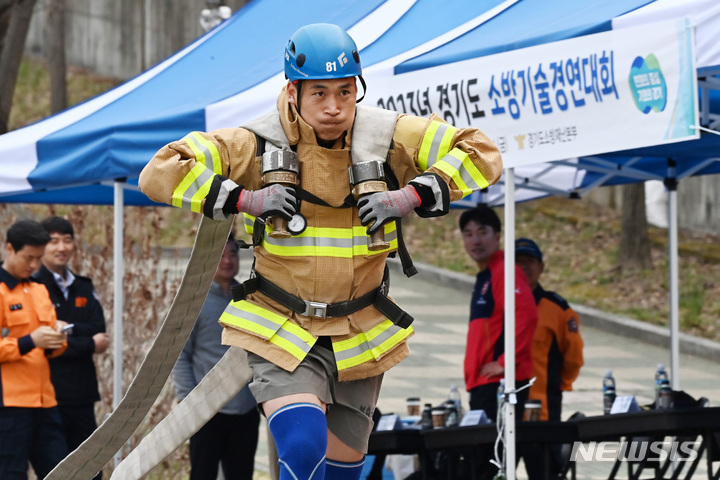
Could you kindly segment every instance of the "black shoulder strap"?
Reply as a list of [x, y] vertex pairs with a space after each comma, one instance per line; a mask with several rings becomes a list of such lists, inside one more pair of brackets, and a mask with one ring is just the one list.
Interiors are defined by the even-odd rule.
[[[396, 222], [396, 229], [398, 241], [398, 254], [400, 258], [404, 274], [408, 277], [414, 276], [417, 272], [406, 246], [403, 238], [401, 221], [399, 218]], [[332, 205], [298, 186], [299, 187], [295, 187], [297, 194], [299, 200], [333, 208], [349, 208], [356, 205], [356, 201], [352, 194], [348, 195], [342, 204], [338, 206]], [[260, 244], [265, 226], [260, 220], [256, 219], [253, 229], [253, 243], [249, 244], [243, 241], [238, 241], [239, 248], [248, 248], [256, 246]], [[391, 167], [389, 162], [385, 161], [384, 166], [387, 185], [390, 190], [399, 190], [399, 182]], [[256, 133], [256, 155], [261, 157], [265, 151], [265, 139]]]
[[[405, 244], [402, 232], [402, 226], [401, 219], [396, 219], [396, 228], [398, 243], [398, 249], [397, 251], [400, 258], [404, 274], [408, 277], [410, 277], [417, 274], [417, 270], [414, 266], [412, 260]], [[390, 190], [398, 190], [400, 187], [399, 182], [390, 165], [390, 162], [386, 161], [384, 164], [384, 169], [387, 185]]]
[[[256, 217], [253, 227], [252, 243], [248, 243], [241, 239], [236, 239], [235, 242], [239, 248], [251, 248], [260, 245], [265, 227], [265, 223]], [[266, 139], [255, 133], [256, 143], [256, 157], [262, 158], [265, 151], [265, 147]], [[254, 268], [254, 260], [253, 262], [253, 270]]]
[[266, 139], [255, 133], [256, 143], [256, 157], [260, 157], [262, 158], [265, 152], [265, 149]]

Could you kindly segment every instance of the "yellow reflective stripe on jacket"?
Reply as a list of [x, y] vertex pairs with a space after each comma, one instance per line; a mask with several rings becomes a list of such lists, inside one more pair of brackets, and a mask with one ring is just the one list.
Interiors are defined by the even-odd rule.
[[452, 178], [457, 186], [462, 192], [464, 197], [472, 192], [488, 187], [489, 183], [473, 163], [468, 154], [457, 148], [455, 148], [433, 166]]
[[254, 333], [286, 351], [301, 361], [311, 349], [317, 339], [299, 326], [292, 323], [285, 317], [264, 308], [243, 300], [237, 302], [233, 301], [226, 308], [220, 318], [220, 322], [232, 326]]
[[176, 207], [185, 208], [198, 213], [202, 213], [202, 202], [208, 194], [212, 181], [212, 179], [215, 175], [202, 164], [198, 162], [183, 179], [175, 189], [172, 196], [172, 205]]
[[245, 230], [248, 234], [252, 235], [254, 231], [254, 225], [255, 217], [243, 212], [243, 225]]
[[[302, 256], [351, 258], [355, 256], [367, 256], [390, 251], [398, 247], [397, 233], [395, 221], [384, 225], [385, 233], [385, 240], [391, 245], [388, 249], [373, 251], [368, 250], [368, 238], [366, 226], [356, 226], [351, 228], [337, 228], [307, 227], [304, 232], [286, 239], [275, 239], [270, 237], [266, 231], [263, 240], [263, 245], [270, 253], [280, 256]], [[245, 213], [244, 217], [244, 226], [247, 233], [253, 235], [255, 218]]]
[[442, 122], [432, 121], [425, 132], [418, 155], [418, 166], [423, 172], [432, 166], [449, 152], [452, 146], [452, 140], [458, 129], [451, 125]]
[[338, 370], [342, 370], [356, 366], [366, 362], [376, 360], [402, 342], [414, 332], [411, 326], [406, 329], [397, 326], [391, 320], [387, 319], [367, 332], [361, 333], [349, 339], [333, 343], [333, 349], [335, 353]]
[[196, 132], [192, 132], [182, 139], [184, 140], [194, 153], [196, 161], [201, 163], [208, 167], [212, 167], [212, 171], [216, 174], [222, 174], [222, 163], [216, 145], [206, 139]]

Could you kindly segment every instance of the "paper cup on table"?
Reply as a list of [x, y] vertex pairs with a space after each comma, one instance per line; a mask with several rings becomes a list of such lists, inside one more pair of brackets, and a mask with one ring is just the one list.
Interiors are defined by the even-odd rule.
[[432, 412], [433, 428], [440, 428], [445, 427], [446, 423], [446, 409], [433, 409]]
[[406, 400], [407, 414], [410, 416], [419, 416], [421, 412], [421, 402], [419, 397], [408, 397]]
[[540, 421], [541, 417], [541, 400], [529, 400], [525, 402], [524, 421]]

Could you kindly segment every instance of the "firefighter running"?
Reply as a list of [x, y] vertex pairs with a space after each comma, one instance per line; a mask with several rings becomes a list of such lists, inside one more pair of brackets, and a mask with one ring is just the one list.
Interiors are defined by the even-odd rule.
[[[220, 129], [209, 133], [195, 132], [160, 149], [140, 175], [140, 188], [152, 199], [220, 219], [242, 212], [246, 229], [253, 234], [255, 262], [253, 273], [221, 316], [224, 343], [247, 350], [254, 377], [250, 387], [267, 420], [278, 450], [281, 479], [354, 479], [361, 473], [383, 374], [409, 355], [407, 340], [413, 333], [411, 318], [387, 296], [386, 257], [398, 251], [408, 273], [413, 272], [402, 243], [400, 220], [413, 211], [422, 218], [447, 214], [450, 203], [499, 181], [503, 163], [495, 144], [477, 129], [455, 128], [436, 116], [423, 118], [357, 105], [358, 79], [364, 88], [359, 54], [352, 38], [338, 26], [315, 23], [298, 29], [288, 41], [284, 58], [287, 81], [277, 100], [277, 112], [255, 119], [242, 127]], [[353, 195], [348, 169], [365, 161], [378, 161], [389, 189], [363, 195], [358, 201]], [[281, 156], [284, 164], [298, 163], [299, 185], [263, 184], [263, 160]], [[293, 236], [286, 238], [271, 235], [273, 224], [267, 217], [287, 219]], [[388, 248], [368, 249], [368, 235], [383, 231]]]

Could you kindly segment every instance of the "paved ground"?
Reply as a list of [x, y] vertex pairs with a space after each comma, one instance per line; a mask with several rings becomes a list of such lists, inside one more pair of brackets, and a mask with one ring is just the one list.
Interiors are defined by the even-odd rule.
[[[471, 278], [456, 275], [446, 278], [434, 271], [429, 274], [425, 271], [409, 280], [398, 272], [393, 272], [390, 293], [402, 307], [415, 317], [415, 335], [410, 341], [412, 356], [386, 374], [378, 406], [383, 413], [405, 412], [405, 398], [418, 395], [423, 403], [437, 404], [445, 400], [452, 385], [457, 383], [463, 391], [463, 404], [467, 409], [467, 398], [463, 386], [462, 370], [469, 306]], [[616, 335], [596, 328], [583, 327], [581, 318], [581, 330], [585, 343], [585, 364], [574, 386], [574, 391], [565, 394], [563, 419], [579, 410], [588, 415], [599, 415], [602, 411], [601, 379], [607, 369], [612, 369], [615, 375], [618, 395], [634, 395], [640, 404], [652, 403], [656, 363], [670, 364], [668, 347], [653, 345], [636, 340], [631, 334]], [[680, 360], [682, 376], [681, 388], [694, 397], [706, 396], [712, 406], [720, 406], [720, 370], [717, 363], [685, 355]], [[577, 465], [578, 478], [585, 479], [607, 478], [611, 463], [582, 462]], [[268, 471], [267, 448], [263, 437], [257, 457], [256, 469]], [[517, 473], [519, 478], [526, 478], [522, 465]], [[696, 479], [705, 474], [703, 470], [696, 473]]]

